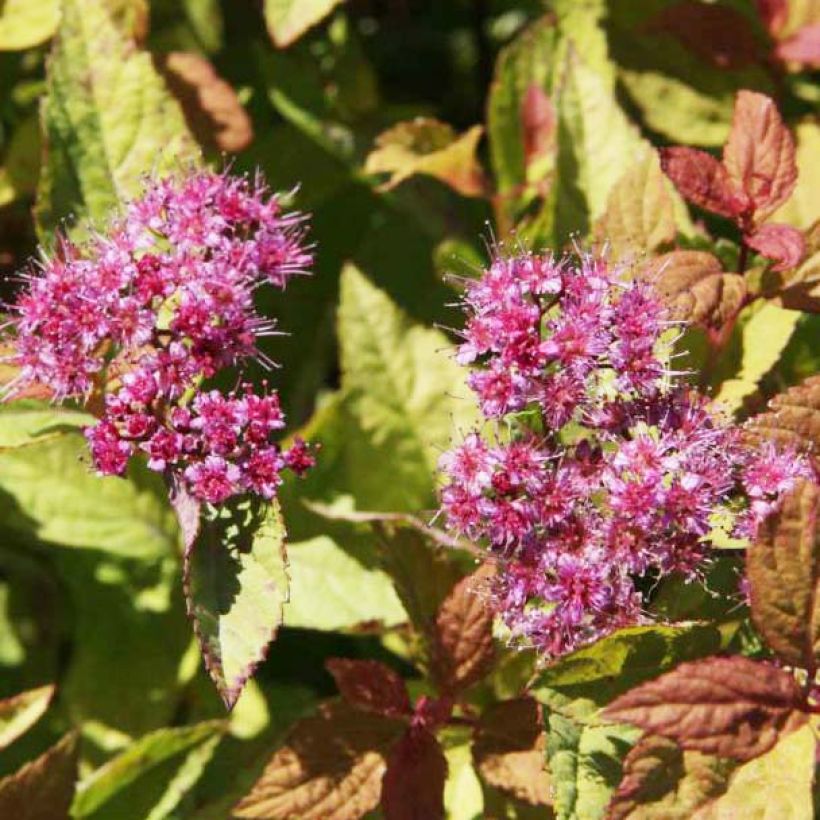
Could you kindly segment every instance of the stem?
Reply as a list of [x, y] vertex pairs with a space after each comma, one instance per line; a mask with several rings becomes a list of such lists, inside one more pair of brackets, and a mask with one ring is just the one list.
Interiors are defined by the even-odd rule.
[[744, 236], [741, 242], [741, 247], [738, 262], [738, 267], [737, 272], [741, 274], [745, 272], [749, 251], [749, 247], [746, 242]]

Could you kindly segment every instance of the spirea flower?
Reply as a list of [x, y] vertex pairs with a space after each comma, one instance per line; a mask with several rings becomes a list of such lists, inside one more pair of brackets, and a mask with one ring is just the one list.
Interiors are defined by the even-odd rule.
[[498, 255], [480, 278], [467, 283], [463, 299], [467, 320], [457, 360], [474, 366], [468, 380], [489, 423], [490, 435], [474, 431], [441, 458], [441, 505], [450, 528], [484, 547], [500, 566], [491, 598], [514, 639], [535, 645], [546, 655], [562, 654], [622, 626], [647, 621], [637, 579], [679, 572], [689, 577], [699, 574], [716, 533], [749, 537], [799, 478], [811, 474], [808, 462], [792, 452], [769, 447], [753, 451], [744, 446], [739, 429], [704, 397], [677, 380], [669, 365], [675, 326], [650, 285], [611, 268], [604, 257], [584, 256], [576, 260], [526, 254], [509, 257]]
[[102, 406], [102, 418], [86, 434], [94, 463], [101, 474], [121, 475], [132, 456], [143, 453], [150, 468], [181, 484], [200, 500], [217, 503], [242, 492], [272, 498], [285, 468], [301, 473], [313, 463], [304, 441], [283, 453], [275, 440], [285, 423], [277, 394], [266, 388], [258, 395], [248, 383], [228, 396], [202, 385], [219, 372], [256, 358], [270, 364], [256, 346], [260, 337], [275, 333], [275, 322], [260, 315], [254, 304], [254, 292], [264, 284], [283, 289], [291, 277], [308, 271], [313, 258], [304, 241], [305, 217], [287, 212], [262, 181], [204, 171], [147, 181], [141, 196], [130, 202], [104, 233], [96, 233], [80, 245], [62, 239], [56, 253], [25, 277], [24, 289], [11, 309], [14, 353], [9, 360], [20, 369], [9, 395], [34, 382], [48, 386], [57, 400], [74, 399]]

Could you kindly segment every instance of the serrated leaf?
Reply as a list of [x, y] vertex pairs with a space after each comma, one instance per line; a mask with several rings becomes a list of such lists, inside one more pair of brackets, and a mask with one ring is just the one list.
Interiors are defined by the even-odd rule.
[[191, 788], [202, 773], [225, 729], [225, 725], [219, 721], [210, 721], [191, 726], [176, 728], [164, 728], [142, 737], [80, 782], [70, 811], [73, 818], [99, 818], [116, 817], [120, 820], [161, 820], [172, 813], [186, 792]]
[[444, 693], [454, 693], [467, 688], [482, 678], [490, 668], [494, 658], [492, 627], [493, 621], [493, 611], [489, 605], [487, 591], [483, 588], [495, 571], [493, 565], [485, 565], [473, 574], [460, 580], [441, 604], [436, 616], [431, 645], [433, 676]]
[[287, 47], [297, 40], [312, 27], [320, 22], [337, 6], [341, 4], [344, 0], [265, 0], [264, 9], [268, 31], [275, 45], [280, 48]]
[[376, 807], [380, 800], [388, 750], [405, 729], [405, 724], [379, 715], [364, 713], [341, 703], [324, 703], [315, 716], [299, 720], [283, 745], [272, 757], [252, 789], [232, 811], [231, 816], [242, 819], [287, 820], [297, 817], [301, 820], [324, 820], [329, 817], [339, 820], [357, 820]]
[[333, 677], [341, 695], [350, 706], [388, 716], [399, 716], [411, 713], [411, 705], [404, 680], [392, 669], [379, 661], [369, 660], [356, 660], [340, 658], [331, 658], [324, 664]]
[[547, 733], [547, 758], [554, 789], [553, 803], [558, 820], [574, 820], [580, 818], [595, 820], [602, 818], [611, 796], [621, 779], [621, 762], [640, 733], [626, 726], [597, 726], [580, 724], [560, 714], [547, 711], [545, 716]]
[[58, 27], [60, 16], [60, 0], [38, 0], [34, 3], [29, 0], [6, 0], [0, 8], [0, 51], [21, 50], [35, 46], [50, 38]]
[[206, 509], [200, 531], [192, 545], [186, 548], [183, 579], [187, 606], [207, 669], [228, 709], [232, 708], [244, 686], [264, 657], [282, 622], [284, 605], [288, 598], [288, 582], [284, 522], [277, 502], [268, 503], [263, 510], [246, 498], [237, 502]]
[[[351, 265], [342, 271], [338, 328], [341, 350], [342, 386], [347, 395], [347, 406], [364, 434], [358, 442], [354, 462], [367, 472], [366, 481], [372, 486], [379, 484], [379, 498], [370, 503], [352, 488], [363, 507], [376, 510], [418, 510], [432, 507], [434, 503], [433, 481], [440, 452], [450, 442], [452, 431], [466, 428], [474, 417], [474, 404], [468, 400], [464, 372], [449, 355], [450, 344], [442, 333], [413, 323], [388, 297]], [[393, 453], [389, 461], [383, 458], [384, 451]]]
[[449, 125], [430, 118], [419, 118], [396, 124], [376, 138], [375, 147], [366, 158], [364, 169], [365, 173], [377, 174], [386, 173], [391, 174], [389, 180], [381, 186], [383, 190], [390, 190], [412, 176], [419, 174], [432, 176], [464, 196], [481, 196], [485, 190], [484, 174], [476, 155], [477, 146], [483, 132], [482, 126], [475, 126], [459, 136]]
[[354, 629], [358, 626], [378, 624], [386, 628], [405, 622], [407, 616], [394, 590], [389, 576], [377, 567], [360, 562], [358, 558], [326, 535], [309, 540], [290, 544], [288, 548], [288, 571], [290, 578], [290, 599], [284, 607], [284, 624], [288, 626], [329, 631]]
[[744, 279], [741, 275], [723, 272], [720, 261], [713, 254], [702, 251], [680, 250], [661, 255], [652, 259], [643, 267], [642, 275], [652, 282], [669, 306], [674, 316], [694, 324], [720, 329], [739, 312], [744, 302], [747, 291]]
[[746, 237], [747, 244], [759, 253], [777, 263], [770, 269], [775, 272], [783, 271], [796, 267], [804, 256], [806, 245], [802, 234], [797, 229], [787, 225], [772, 223], [766, 223], [759, 228], [751, 235]]
[[693, 751], [684, 751], [674, 741], [660, 736], [649, 735], [640, 739], [624, 760], [623, 778], [610, 803], [607, 816], [612, 820], [689, 820], [698, 810], [725, 792], [730, 774], [738, 766], [737, 762]]
[[492, 705], [484, 710], [476, 726], [472, 750], [476, 768], [485, 782], [531, 805], [552, 805], [552, 783], [546, 768], [546, 739], [540, 705], [532, 698], [523, 697], [514, 700], [504, 701]]
[[444, 820], [444, 791], [448, 770], [446, 758], [436, 737], [425, 728], [413, 728], [408, 730], [391, 750], [382, 786], [382, 804], [385, 820], [418, 820], [422, 818], [433, 820]]
[[144, 174], [177, 169], [186, 161], [196, 161], [198, 153], [179, 106], [156, 71], [149, 54], [138, 50], [115, 25], [104, 4], [91, 0], [63, 0], [60, 27], [48, 65], [47, 92], [41, 113], [45, 140], [45, 158], [37, 198], [37, 219], [42, 234], [49, 235], [63, 219], [105, 221], [123, 199], [137, 192]]
[[806, 668], [812, 676], [820, 658], [820, 540], [818, 536], [820, 492], [812, 481], [803, 481], [784, 500], [781, 511], [764, 523], [756, 541], [746, 552], [746, 563], [752, 618], [755, 625], [772, 649], [789, 665]]
[[11, 449], [39, 442], [46, 438], [57, 436], [68, 430], [80, 428], [93, 423], [95, 419], [87, 413], [61, 408], [32, 400], [19, 400], [0, 405], [0, 450]]
[[817, 246], [820, 232], [816, 227], [809, 235], [810, 254], [800, 266], [784, 274], [772, 299], [775, 303], [789, 309], [820, 313], [820, 250]]
[[253, 138], [253, 126], [233, 87], [218, 75], [209, 61], [194, 52], [171, 52], [163, 55], [159, 63], [159, 68], [171, 92], [181, 104], [188, 125], [198, 142], [215, 150], [237, 153], [248, 147]]
[[37, 722], [47, 709], [54, 692], [54, 685], [48, 685], [23, 692], [14, 696], [0, 700], [0, 750], [4, 749], [22, 735]]
[[605, 211], [596, 223], [594, 233], [598, 241], [607, 243], [616, 259], [634, 254], [654, 251], [674, 241], [677, 232], [676, 228], [674, 204], [654, 149], [648, 149], [643, 156], [627, 169], [610, 191]]
[[733, 186], [747, 197], [754, 210], [756, 221], [762, 221], [789, 197], [795, 185], [797, 177], [794, 142], [790, 132], [785, 126], [773, 100], [764, 94], [741, 90], [736, 99], [731, 131], [723, 153], [723, 162]]
[[[745, 398], [755, 392], [761, 379], [776, 366], [783, 351], [791, 338], [800, 319], [799, 312], [782, 309], [767, 301], [754, 312], [744, 316], [740, 330], [741, 347], [742, 351], [739, 369], [733, 377], [722, 383], [716, 397], [719, 402], [734, 410], [741, 406]], [[760, 343], [760, 339], [766, 339], [765, 345]]]
[[0, 817], [22, 820], [53, 820], [66, 817], [74, 795], [77, 770], [77, 739], [74, 733], [67, 735], [59, 742], [39, 757], [24, 766], [16, 772], [0, 780]]
[[646, 731], [674, 739], [685, 749], [746, 761], [758, 756], [772, 748], [779, 738], [801, 727], [808, 719], [805, 698], [792, 674], [769, 664], [738, 656], [729, 658], [716, 657], [684, 664], [656, 679], [643, 684], [618, 698], [606, 707], [604, 714], [609, 720], [637, 725]]
[[664, 171], [685, 198], [700, 207], [717, 214], [731, 218], [743, 211], [745, 204], [743, 197], [738, 194], [732, 184], [725, 166], [709, 153], [693, 148], [675, 146], [661, 149], [661, 163]]
[[795, 128], [796, 152], [796, 162], [798, 170], [798, 177], [792, 196], [771, 216], [774, 221], [787, 223], [805, 231], [820, 219], [820, 205], [816, 192], [820, 187], [820, 126], [816, 121], [809, 119], [798, 123]]
[[727, 820], [734, 817], [762, 820], [773, 816], [790, 820], [813, 820], [815, 813], [812, 798], [817, 742], [811, 726], [804, 727], [780, 739], [771, 750], [738, 768], [731, 777], [726, 792], [694, 815], [694, 820]]

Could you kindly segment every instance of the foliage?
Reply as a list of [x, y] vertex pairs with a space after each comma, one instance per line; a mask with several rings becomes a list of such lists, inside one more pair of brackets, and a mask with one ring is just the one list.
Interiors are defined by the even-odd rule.
[[[282, 365], [269, 372], [247, 358], [186, 385], [243, 400], [242, 381], [278, 394], [295, 435], [268, 444], [303, 467], [303, 438], [315, 445], [316, 465], [304, 475], [217, 503], [200, 502], [137, 454], [122, 477], [96, 477], [82, 432], [103, 416], [102, 389], [54, 403], [55, 379], [21, 380], [13, 333], [0, 342], [0, 816], [126, 818], [563, 818], [814, 817], [820, 654], [818, 488], [810, 478], [799, 482], [749, 543], [715, 520], [708, 554], [694, 575], [663, 570], [631, 577], [648, 617], [554, 659], [511, 645], [493, 614], [494, 580], [505, 566], [437, 517], [439, 456], [479, 423], [455, 349], [464, 340], [454, 304], [492, 253], [595, 248], [656, 292], [676, 327], [666, 334], [680, 378], [720, 401], [746, 446], [762, 454], [793, 447], [820, 469], [820, 203], [818, 196], [820, 5], [816, 0], [469, 0], [368, 3], [339, 0], [8, 0], [0, 5], [0, 266], [5, 313], [21, 290], [20, 272], [74, 261], [77, 248], [102, 248], [111, 220], [156, 181], [262, 172], [285, 210], [309, 213], [313, 277], [293, 277], [286, 293], [252, 289], [258, 316], [280, 316], [275, 333], [259, 337], [260, 358]], [[110, 364], [99, 291], [75, 294], [72, 312], [87, 307], [101, 335], [82, 339], [87, 356]], [[175, 302], [153, 317], [164, 333]]]

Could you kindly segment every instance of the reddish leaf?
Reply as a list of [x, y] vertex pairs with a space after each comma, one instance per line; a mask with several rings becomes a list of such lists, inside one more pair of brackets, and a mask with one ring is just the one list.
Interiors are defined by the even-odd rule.
[[820, 659], [820, 542], [819, 523], [820, 491], [814, 482], [804, 481], [786, 497], [781, 511], [764, 523], [756, 543], [746, 551], [746, 563], [753, 622], [771, 647], [787, 664], [807, 669], [812, 677]]
[[413, 717], [413, 725], [418, 726], [434, 731], [446, 724], [452, 713], [454, 703], [451, 697], [436, 698], [423, 695], [416, 701]]
[[16, 820], [55, 820], [69, 817], [69, 811], [74, 795], [77, 776], [77, 735], [69, 734], [39, 757], [12, 774], [0, 780], [0, 817]]
[[758, 12], [769, 32], [776, 37], [782, 30], [788, 19], [789, 11], [788, 4], [789, 0], [756, 0]]
[[778, 263], [772, 267], [772, 271], [783, 271], [796, 267], [800, 262], [805, 254], [806, 244], [801, 232], [790, 226], [781, 224], [769, 223], [761, 226], [752, 235], [745, 238], [748, 245], [756, 251]]
[[674, 5], [666, 7], [651, 23], [652, 28], [670, 33], [691, 51], [720, 68], [730, 69], [743, 67], [755, 61], [759, 55], [758, 43], [746, 17], [728, 6], [709, 5], [693, 0], [684, 0]]
[[343, 703], [324, 703], [316, 715], [302, 720], [297, 723], [283, 746], [273, 756], [250, 792], [233, 810], [230, 817], [272, 820], [327, 820], [357, 820], [378, 806], [381, 794], [387, 751], [401, 734], [404, 724], [391, 719], [358, 711]]
[[735, 191], [730, 181], [725, 167], [711, 155], [701, 150], [685, 147], [660, 148], [661, 163], [662, 169], [686, 199], [707, 210], [733, 219], [747, 208], [747, 200]]
[[444, 787], [447, 775], [447, 763], [440, 745], [434, 735], [424, 729], [413, 728], [407, 731], [391, 752], [382, 785], [382, 807], [386, 820], [437, 820], [444, 817]]
[[554, 150], [556, 141], [557, 118], [554, 106], [550, 98], [539, 85], [533, 83], [528, 88], [521, 105], [521, 119], [524, 147], [525, 166], [529, 169], [540, 160], [549, 157]]
[[476, 768], [486, 783], [509, 793], [516, 798], [532, 805], [550, 805], [552, 788], [546, 768], [546, 739], [540, 705], [533, 698], [523, 697], [491, 705], [484, 711], [476, 727], [472, 750]]
[[723, 152], [723, 163], [734, 188], [745, 195], [754, 210], [756, 221], [762, 221], [790, 196], [797, 179], [794, 141], [791, 134], [784, 124], [773, 100], [765, 95], [742, 89], [736, 99], [731, 131]]
[[326, 667], [333, 677], [342, 696], [351, 706], [389, 716], [397, 716], [411, 713], [411, 706], [404, 680], [392, 669], [379, 661], [335, 658], [326, 661]]
[[250, 118], [241, 104], [232, 86], [216, 74], [210, 62], [197, 54], [184, 52], [171, 52], [162, 57], [158, 67], [171, 91], [181, 104], [188, 124], [199, 142], [205, 145], [229, 152], [238, 152], [247, 147], [253, 138], [253, 130]]
[[802, 28], [789, 38], [778, 44], [775, 52], [778, 58], [785, 62], [794, 62], [813, 68], [820, 68], [820, 24], [815, 24]]
[[444, 693], [452, 693], [468, 687], [479, 680], [486, 673], [494, 658], [492, 631], [493, 612], [487, 605], [481, 588], [494, 571], [492, 565], [486, 564], [475, 573], [459, 581], [442, 604], [437, 614], [432, 644], [432, 670], [438, 686]]
[[603, 712], [612, 721], [635, 724], [647, 732], [673, 738], [685, 749], [741, 760], [749, 760], [771, 749], [780, 736], [795, 730], [806, 723], [805, 700], [800, 688], [791, 674], [770, 664], [738, 656], [729, 658], [715, 657], [680, 665], [672, 671], [639, 686], [616, 699]]

